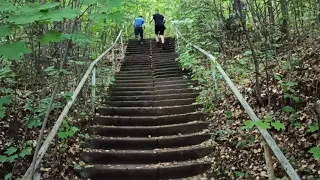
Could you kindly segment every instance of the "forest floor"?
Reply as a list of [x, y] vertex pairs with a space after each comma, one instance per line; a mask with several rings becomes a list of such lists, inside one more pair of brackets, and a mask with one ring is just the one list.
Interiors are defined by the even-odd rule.
[[[78, 179], [77, 174], [78, 169], [85, 165], [78, 156], [82, 150], [88, 137], [87, 133], [91, 123], [93, 115], [91, 111], [91, 88], [83, 88], [74, 104], [71, 108], [66, 119], [70, 127], [76, 127], [80, 130], [70, 137], [63, 139], [56, 137], [43, 158], [42, 163], [37, 172], [40, 174], [43, 179], [58, 180], [66, 179], [67, 180], [74, 180]], [[23, 101], [17, 106], [17, 109], [10, 108], [10, 116], [0, 121], [0, 144], [2, 152], [10, 152], [4, 148], [12, 147], [16, 148], [14, 152], [12, 151], [10, 155], [13, 157], [21, 153], [24, 149], [23, 144], [27, 144], [34, 147], [39, 134], [39, 127], [31, 129], [26, 127], [25, 122], [25, 117], [28, 115], [28, 111], [25, 107], [24, 101]], [[0, 179], [10, 180], [4, 177], [9, 177], [9, 174], [12, 173], [12, 179], [16, 179], [23, 176], [32, 161], [33, 155], [30, 150], [24, 157], [17, 157], [13, 159], [12, 163], [0, 163]], [[44, 133], [44, 139], [45, 139], [59, 116], [65, 104], [63, 99], [56, 98], [56, 102], [59, 102], [63, 105], [59, 108], [51, 111], [47, 127]], [[18, 99], [24, 100], [30, 98], [40, 98], [36, 92], [34, 96], [28, 96], [28, 86], [23, 89], [17, 91]], [[115, 52], [116, 65], [117, 67], [116, 71], [119, 71], [123, 60], [123, 57], [120, 52], [120, 47], [116, 47]], [[108, 87], [102, 86], [97, 86], [97, 95], [103, 95], [108, 89]], [[104, 61], [103, 66], [111, 67], [112, 63], [110, 60], [112, 55], [110, 53], [105, 56], [108, 61]], [[102, 102], [103, 96], [99, 97], [95, 105], [100, 106]], [[99, 69], [97, 70], [98, 76], [101, 75]], [[102, 83], [98, 79], [97, 83]], [[40, 89], [39, 94], [43, 91]], [[2, 160], [0, 155], [0, 162]]]
[[[272, 69], [273, 74], [277, 74], [283, 77], [289, 77], [291, 82], [296, 82], [297, 84], [294, 88], [295, 94], [301, 101], [297, 103], [283, 99], [285, 93], [283, 87], [279, 84], [284, 81], [277, 81], [272, 74], [269, 83], [270, 85], [271, 115], [273, 120], [280, 120], [285, 126], [285, 130], [278, 131], [274, 129], [268, 130], [284, 154], [296, 170], [301, 179], [315, 180], [320, 178], [320, 161], [315, 159], [309, 151], [313, 147], [320, 146], [320, 130], [313, 132], [308, 131], [310, 125], [314, 124], [319, 126], [320, 116], [320, 103], [319, 99], [320, 95], [319, 87], [320, 75], [320, 37], [301, 35], [284, 42], [278, 49], [278, 59], [279, 65]], [[219, 100], [214, 108], [209, 114], [207, 120], [211, 122], [211, 131], [215, 140], [214, 153], [212, 156], [213, 166], [211, 172], [202, 177], [218, 179], [268, 179], [263, 147], [261, 144], [263, 138], [257, 130], [242, 130], [243, 121], [250, 119], [249, 117], [239, 102], [229, 89], [225, 94], [225, 99]], [[254, 75], [250, 74], [240, 83], [235, 82], [238, 88], [258, 117], [263, 118], [268, 114], [268, 109], [267, 104], [260, 107], [256, 101], [254, 89], [255, 84]], [[286, 173], [277, 160], [273, 156], [273, 166], [275, 171], [276, 177], [283, 179], [289, 179], [286, 175]], [[226, 62], [232, 64], [237, 64], [243, 51], [242, 49], [234, 49], [235, 56]], [[263, 101], [267, 103], [266, 76], [262, 74], [263, 93]], [[281, 109], [281, 108], [290, 105], [295, 109], [297, 114], [296, 118]], [[285, 65], [280, 63], [285, 61], [294, 61], [298, 64], [291, 70], [284, 69]], [[226, 69], [231, 67], [231, 65], [222, 67]], [[233, 77], [238, 77], [235, 73]]]

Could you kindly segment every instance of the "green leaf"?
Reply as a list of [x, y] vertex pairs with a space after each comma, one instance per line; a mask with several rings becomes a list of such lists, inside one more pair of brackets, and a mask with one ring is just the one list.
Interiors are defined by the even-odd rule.
[[13, 96], [10, 95], [6, 96], [0, 97], [0, 106], [7, 105], [9, 105], [11, 102], [12, 97]]
[[11, 155], [17, 152], [17, 148], [15, 147], [11, 147], [9, 148], [3, 153], [10, 156]]
[[248, 141], [252, 143], [255, 142], [255, 136], [250, 135], [247, 139]]
[[22, 54], [31, 53], [31, 50], [29, 48], [25, 47], [25, 43], [21, 42], [15, 42], [11, 43], [7, 43], [0, 45], [0, 56], [3, 56], [5, 59], [18, 60], [24, 55]]
[[9, 35], [10, 35], [11, 29], [7, 26], [0, 26], [0, 38], [5, 37]]
[[28, 118], [26, 122], [27, 127], [30, 129], [41, 126], [42, 124], [41, 119], [38, 117], [31, 117], [33, 118]]
[[9, 88], [0, 88], [0, 92], [4, 93], [5, 94], [9, 94], [13, 92], [13, 90]]
[[51, 66], [47, 67], [44, 71], [48, 74], [46, 75], [52, 76], [58, 74], [58, 70], [57, 69], [56, 70], [54, 66]]
[[105, 2], [108, 8], [111, 9], [115, 7], [117, 7], [121, 5], [123, 0], [100, 0], [100, 2]]
[[256, 123], [257, 126], [264, 129], [271, 129], [270, 123], [268, 122], [264, 122], [260, 120], [259, 119]]
[[72, 128], [71, 126], [71, 130], [74, 134], [75, 133], [80, 130], [79, 129], [79, 128], [74, 126]]
[[82, 0], [81, 3], [82, 5], [86, 5], [88, 6], [91, 5], [96, 4], [99, 2], [96, 0]]
[[14, 77], [14, 73], [10, 67], [11, 66], [4, 66], [6, 67], [2, 67], [0, 70], [0, 81], [2, 78], [7, 79], [10, 77]]
[[81, 9], [77, 8], [72, 9], [71, 7], [67, 7], [62, 9], [56, 10], [54, 10], [50, 11], [43, 16], [47, 17], [51, 22], [59, 22], [64, 20], [65, 19], [71, 19], [75, 18], [80, 14], [80, 10]]
[[248, 177], [248, 173], [246, 172], [238, 172], [237, 170], [236, 175], [236, 176], [241, 177]]
[[294, 101], [298, 103], [300, 102], [300, 98], [295, 96], [292, 97], [293, 101]]
[[281, 109], [285, 112], [288, 112], [291, 113], [296, 111], [290, 106], [286, 106]]
[[45, 10], [54, 8], [61, 5], [60, 4], [59, 2], [53, 2], [55, 3], [50, 2], [46, 2], [48, 3], [41, 5], [38, 7], [36, 8], [40, 10]]
[[311, 132], [311, 133], [315, 132], [319, 130], [319, 125], [317, 124], [312, 124], [308, 126], [308, 128], [307, 132]]
[[62, 37], [64, 39], [72, 39], [72, 41], [73, 41], [80, 45], [84, 45], [92, 43], [92, 37], [88, 36], [87, 34], [81, 33], [75, 33], [71, 34], [63, 34]]
[[98, 22], [103, 20], [107, 18], [106, 14], [97, 13], [93, 13], [91, 14], [87, 17], [91, 18], [89, 19], [95, 22]]
[[1, 1], [0, 4], [0, 12], [10, 11], [14, 11], [18, 8], [12, 4], [13, 3]]
[[67, 92], [62, 95], [68, 100], [66, 101], [72, 101], [72, 97], [73, 93], [71, 92]]
[[232, 114], [230, 110], [228, 110], [225, 112], [225, 116], [228, 118], [232, 116]]
[[16, 153], [15, 155], [8, 157], [7, 162], [8, 162], [12, 163], [15, 162], [18, 157], [18, 156]]
[[264, 121], [267, 122], [271, 122], [272, 121], [272, 117], [269, 112], [265, 117]]
[[246, 140], [242, 140], [238, 142], [237, 145], [239, 147], [243, 147], [247, 146], [247, 141]]
[[286, 86], [292, 87], [297, 85], [297, 83], [295, 82], [290, 81], [286, 83]]
[[254, 127], [255, 123], [251, 120], [246, 120], [244, 123], [245, 126], [241, 127], [244, 129], [252, 129]]
[[0, 106], [0, 119], [4, 118], [5, 116], [5, 109], [4, 108]]
[[313, 154], [313, 156], [315, 159], [319, 159], [320, 157], [320, 147], [314, 147], [310, 149], [309, 152]]
[[64, 132], [58, 132], [58, 137], [62, 139], [64, 139], [68, 137], [68, 134]]
[[123, 14], [119, 12], [115, 12], [110, 14], [109, 15], [108, 17], [112, 20], [119, 22], [122, 22], [123, 20], [124, 14]]
[[271, 124], [277, 131], [278, 131], [282, 129], [285, 130], [285, 127], [283, 123], [282, 123], [278, 120], [274, 122]]
[[51, 42], [60, 42], [62, 40], [61, 35], [62, 34], [56, 31], [50, 31], [48, 32], [40, 38], [40, 43], [44, 45], [47, 44], [49, 44]]
[[302, 125], [300, 124], [302, 123], [296, 122], [294, 123], [294, 127], [298, 129], [301, 128]]
[[7, 174], [4, 178], [6, 180], [11, 180], [12, 178], [12, 173]]
[[46, 18], [42, 16], [42, 13], [38, 12], [34, 12], [36, 13], [24, 14], [20, 14], [10, 15], [8, 19], [7, 20], [7, 21], [12, 22], [19, 25], [23, 25], [33, 23], [37, 21], [43, 20]]
[[8, 158], [9, 157], [5, 156], [0, 155], [0, 163], [4, 163], [7, 162]]
[[280, 81], [281, 80], [281, 76], [277, 74], [274, 75], [274, 76], [276, 80]]
[[23, 158], [28, 155], [31, 155], [32, 153], [32, 148], [30, 147], [23, 149], [21, 153], [18, 155]]

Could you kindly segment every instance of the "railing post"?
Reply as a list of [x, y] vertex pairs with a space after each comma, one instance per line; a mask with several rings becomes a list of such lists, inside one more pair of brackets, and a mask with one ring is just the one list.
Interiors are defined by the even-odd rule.
[[179, 49], [179, 36], [177, 32], [176, 33], [176, 38], [177, 46]]
[[95, 108], [96, 92], [96, 67], [95, 65], [92, 71], [92, 112], [95, 113]]
[[124, 56], [124, 49], [123, 38], [122, 33], [120, 37], [121, 45], [121, 52], [122, 54], [121, 55], [123, 59]]
[[[113, 73], [114, 73], [116, 69], [115, 65], [116, 66], [115, 60], [114, 47], [112, 49], [112, 67]], [[113, 45], [113, 40], [112, 43]]]
[[128, 37], [128, 30], [127, 26], [125, 27], [126, 33], [126, 40], [130, 39]]
[[213, 83], [214, 97], [217, 98], [217, 89], [216, 74], [216, 63], [213, 61], [211, 61], [211, 70], [213, 79]]

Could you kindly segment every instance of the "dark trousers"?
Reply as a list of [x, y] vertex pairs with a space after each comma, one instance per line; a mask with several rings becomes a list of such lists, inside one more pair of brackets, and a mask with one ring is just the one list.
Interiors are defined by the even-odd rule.
[[140, 33], [140, 37], [142, 41], [143, 39], [143, 28], [141, 27], [135, 27], [134, 31], [136, 38]]

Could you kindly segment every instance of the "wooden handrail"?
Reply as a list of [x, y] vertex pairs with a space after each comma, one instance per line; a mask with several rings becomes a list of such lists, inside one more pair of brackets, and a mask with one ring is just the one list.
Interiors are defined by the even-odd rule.
[[[211, 60], [218, 70], [222, 76], [241, 104], [251, 119], [251, 120], [256, 121], [255, 122], [259, 120], [259, 119], [245, 99], [243, 97], [240, 92], [225, 72], [217, 61], [215, 57], [208, 52], [204, 50], [198, 46], [192, 44], [193, 47], [204, 54], [205, 55]], [[284, 169], [288, 175], [292, 180], [300, 180], [300, 178], [292, 166], [289, 161], [284, 155], [272, 137], [268, 132], [267, 130], [257, 126], [258, 129], [270, 148], [273, 152]], [[175, 27], [176, 33], [177, 31], [177, 36], [180, 36], [183, 40], [187, 42], [187, 41], [182, 35], [179, 30]]]
[[[72, 100], [67, 103], [64, 108], [56, 122], [45, 140], [42, 145], [37, 155], [37, 159], [35, 167], [38, 167], [49, 146], [59, 129], [64, 119], [69, 111], [69, 110], [75, 101], [84, 84], [88, 78], [90, 74], [98, 62], [111, 50], [112, 50], [120, 38], [122, 34], [122, 30], [121, 29], [117, 37], [111, 47], [104, 52], [96, 59], [91, 63], [81, 80], [77, 87], [73, 93], [72, 98]], [[28, 169], [26, 172], [23, 177], [23, 180], [31, 179], [30, 178], [32, 174], [31, 171], [31, 167], [30, 165]]]

